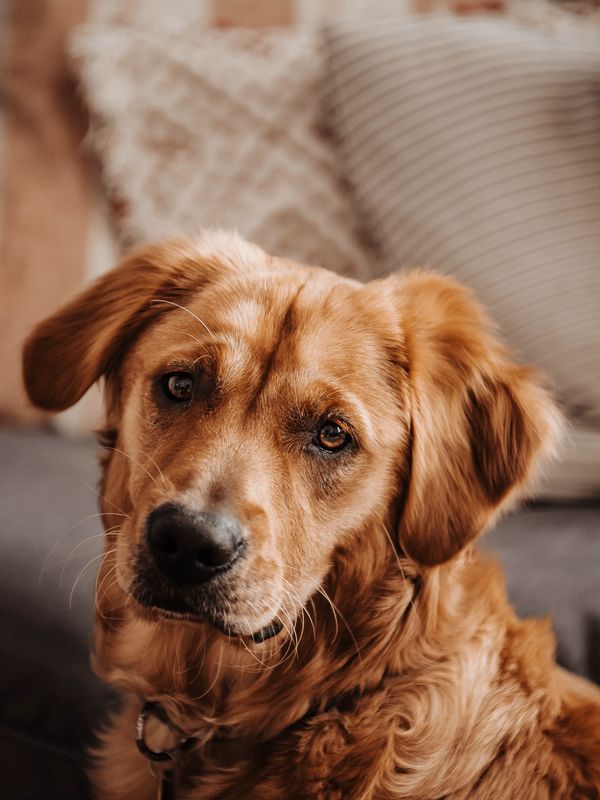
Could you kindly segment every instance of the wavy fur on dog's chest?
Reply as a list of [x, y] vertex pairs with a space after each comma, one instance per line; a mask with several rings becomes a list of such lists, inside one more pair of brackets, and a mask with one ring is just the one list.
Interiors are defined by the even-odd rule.
[[[301, 670], [292, 669], [251, 691], [251, 683], [231, 681], [231, 709], [244, 706], [245, 716], [236, 727], [225, 711], [204, 729], [205, 744], [187, 759], [178, 797], [188, 800], [223, 800], [230, 798], [320, 800], [400, 800], [518, 798], [557, 800], [564, 798], [594, 798], [600, 776], [600, 714], [595, 688], [583, 681], [572, 684], [556, 671], [553, 661], [554, 641], [548, 622], [516, 620], [505, 599], [501, 575], [494, 565], [472, 561], [442, 569], [425, 581], [395, 646], [392, 639], [377, 660], [361, 665], [365, 689], [335, 695], [324, 711], [304, 710], [317, 685], [304, 684]], [[112, 749], [125, 750], [131, 743], [131, 732], [138, 706], [133, 703], [125, 728], [121, 719], [117, 737], [110, 735], [110, 751], [102, 754], [115, 779]], [[324, 682], [342, 653], [333, 650], [312, 666]], [[278, 707], [302, 716], [285, 728]], [[361, 668], [349, 649], [345, 655], [355, 678], [361, 677]], [[127, 761], [128, 776], [136, 759], [144, 782], [147, 778], [147, 767], [137, 756]], [[131, 676], [132, 689], [143, 691], [138, 678], [145, 672], [142, 664]], [[379, 621], [382, 630], [398, 623], [398, 615]], [[296, 697], [296, 708], [280, 702], [280, 696]], [[262, 730], [263, 742], [252, 737], [252, 731]], [[433, 605], [447, 594], [446, 601], [437, 611]], [[140, 800], [150, 796], [151, 787], [139, 793]], [[207, 718], [214, 705], [207, 703], [203, 712]], [[165, 673], [173, 654], [165, 653]]]

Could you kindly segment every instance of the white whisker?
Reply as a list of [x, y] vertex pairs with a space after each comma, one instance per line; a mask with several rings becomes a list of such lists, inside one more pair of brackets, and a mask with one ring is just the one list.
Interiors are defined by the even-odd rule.
[[[127, 518], [127, 519], [131, 519], [131, 515], [128, 514], [121, 509], [92, 486], [90, 486], [87, 482], [83, 481], [83, 485], [95, 494], [101, 500], [107, 503], [115, 509], [118, 514]], [[114, 513], [112, 512], [100, 512], [106, 515]]]
[[182, 310], [187, 313], [203, 326], [203, 327], [214, 340], [214, 335], [205, 323], [195, 314], [187, 308], [173, 301], [168, 300], [164, 299], [155, 299], [150, 302], [155, 303], [162, 303], [170, 305], [178, 308]]

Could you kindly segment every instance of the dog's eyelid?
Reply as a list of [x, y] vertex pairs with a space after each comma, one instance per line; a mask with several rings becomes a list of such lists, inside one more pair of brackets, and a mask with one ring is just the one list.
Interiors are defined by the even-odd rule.
[[160, 369], [160, 373], [163, 374], [179, 372], [192, 372], [193, 370], [192, 362], [185, 360], [174, 360], [169, 362]]
[[153, 379], [159, 379], [169, 374], [178, 373], [187, 373], [194, 376], [203, 371], [203, 367], [206, 363], [206, 358], [192, 360], [184, 359], [175, 359], [167, 361], [153, 372]]
[[365, 413], [361, 411], [359, 403], [355, 401], [351, 402], [350, 401], [343, 406], [335, 406], [328, 410], [326, 414], [322, 416], [322, 421], [330, 420], [339, 422], [343, 428], [345, 428], [355, 443], [359, 448], [367, 447], [374, 443], [374, 439], [373, 430], [371, 422]]
[[347, 415], [336, 411], [325, 413], [318, 424], [321, 426], [327, 423], [333, 423], [339, 425], [353, 440], [357, 441], [359, 437], [355, 427], [349, 420]]
[[98, 442], [101, 447], [109, 449], [115, 447], [118, 436], [118, 431], [114, 428], [103, 428], [95, 431], [95, 435]]
[[374, 431], [372, 421], [363, 402], [345, 386], [334, 380], [316, 381], [304, 388], [305, 403], [303, 411], [299, 416], [305, 419], [313, 414], [321, 424], [328, 419], [336, 419], [344, 423], [358, 444], [367, 444], [375, 441]]

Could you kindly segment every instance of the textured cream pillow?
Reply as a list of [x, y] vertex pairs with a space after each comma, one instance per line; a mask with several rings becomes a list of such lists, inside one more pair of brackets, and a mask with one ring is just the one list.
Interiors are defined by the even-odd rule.
[[557, 395], [576, 426], [568, 452], [568, 463], [557, 477], [566, 494], [592, 494], [600, 488], [600, 38], [596, 29], [574, 23], [557, 29], [538, 29], [505, 19], [406, 18], [362, 23], [349, 21], [332, 24], [326, 31], [327, 69], [325, 88], [332, 124], [338, 137], [346, 173], [373, 233], [384, 251], [383, 267], [390, 271], [407, 264], [430, 265], [473, 287], [499, 323], [502, 335], [526, 361], [540, 366], [553, 380]]
[[205, 227], [234, 228], [272, 253], [322, 265], [352, 277], [368, 278], [371, 258], [360, 238], [356, 216], [337, 176], [334, 154], [319, 126], [319, 103], [317, 89], [321, 63], [314, 36], [304, 32], [197, 31], [191, 36], [98, 24], [80, 28], [71, 46], [92, 118], [91, 138], [100, 156], [109, 193], [123, 204], [122, 231], [126, 244], [153, 239], [178, 231], [191, 234]]

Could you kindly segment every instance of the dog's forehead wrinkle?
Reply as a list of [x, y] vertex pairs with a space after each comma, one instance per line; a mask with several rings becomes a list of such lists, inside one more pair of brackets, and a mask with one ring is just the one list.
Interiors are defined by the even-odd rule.
[[289, 355], [293, 355], [289, 351], [294, 349], [292, 338], [296, 328], [296, 321], [295, 306], [305, 285], [305, 281], [290, 291], [286, 303], [277, 320], [272, 322], [272, 334], [269, 341], [265, 343], [264, 352], [262, 360], [262, 373], [248, 404], [250, 411], [254, 409], [264, 389], [267, 385], [279, 355], [283, 349]]

